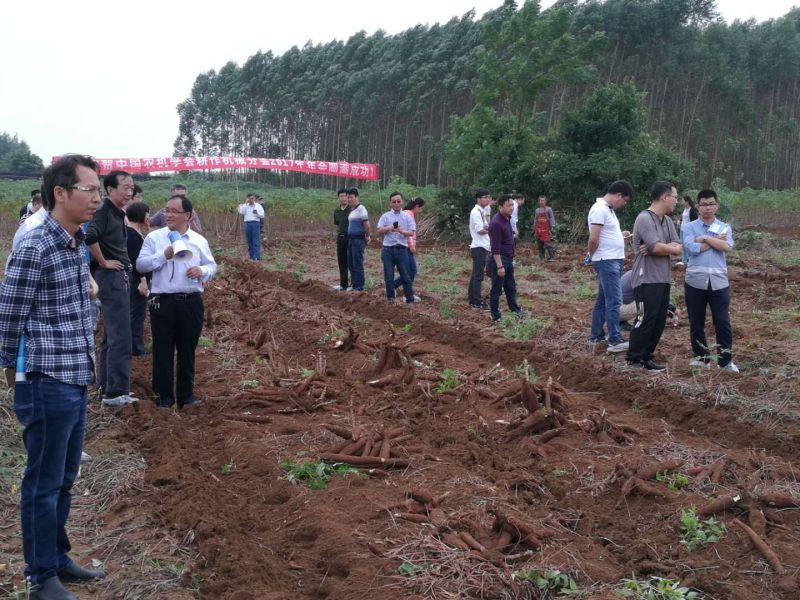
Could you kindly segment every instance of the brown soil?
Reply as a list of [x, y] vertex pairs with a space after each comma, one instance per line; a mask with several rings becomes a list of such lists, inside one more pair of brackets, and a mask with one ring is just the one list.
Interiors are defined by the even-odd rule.
[[[800, 498], [794, 467], [799, 467], [796, 378], [776, 379], [779, 365], [798, 367], [797, 338], [777, 323], [747, 318], [754, 311], [782, 307], [800, 279], [797, 267], [764, 269], [754, 257], [732, 265], [733, 319], [740, 366], [750, 365], [738, 379], [713, 371], [697, 374], [688, 369], [687, 323], [668, 328], [658, 348], [671, 369], [655, 378], [624, 371], [621, 358], [592, 353], [585, 343], [592, 298], [568, 296], [578, 277], [592, 278], [578, 267], [580, 248], [564, 248], [557, 262], [540, 264], [524, 245], [518, 263], [537, 266], [519, 277], [524, 308], [551, 325], [532, 341], [510, 342], [488, 323], [488, 317], [454, 303], [455, 319], [440, 318], [435, 297], [425, 290], [437, 270], [419, 273], [423, 305], [388, 304], [379, 289], [363, 294], [334, 292], [333, 246], [293, 241], [291, 261], [309, 266], [305, 280], [234, 258], [223, 259], [219, 278], [207, 287], [205, 332], [212, 345], [198, 350], [196, 391], [204, 403], [181, 412], [163, 411], [145, 400], [120, 411], [120, 420], [94, 448], [113, 442], [137, 450], [148, 462], [144, 486], [108, 508], [107, 522], [129, 522], [138, 515], [178, 539], [186, 540], [201, 557], [183, 575], [183, 583], [199, 582], [199, 597], [220, 599], [472, 597], [517, 598], [536, 596], [510, 574], [514, 571], [558, 569], [571, 575], [581, 587], [597, 586], [597, 598], [614, 597], [607, 588], [625, 578], [669, 577], [719, 600], [798, 599], [800, 510], [772, 507], [758, 495], [781, 493]], [[375, 439], [393, 429], [406, 438], [393, 448], [397, 456], [409, 459], [409, 467], [381, 469], [380, 477], [335, 476], [322, 491], [288, 483], [279, 461], [316, 458], [346, 442], [324, 426], [332, 424]], [[728, 529], [722, 541], [690, 552], [680, 541], [680, 510], [700, 506], [729, 493], [743, 498], [716, 516]], [[536, 371], [538, 393], [562, 390], [561, 415], [525, 435], [508, 434], [512, 422], [527, 415], [515, 369], [525, 361]], [[750, 509], [767, 515], [763, 536], [787, 572], [779, 576], [733, 520], [748, 522]], [[646, 471], [649, 464], [676, 460], [676, 472], [709, 467], [683, 490], [672, 491]], [[413, 359], [413, 381], [405, 377], [403, 361], [376, 373], [380, 353], [389, 345], [404, 348]], [[148, 398], [149, 361], [135, 364], [134, 389]], [[439, 374], [447, 367], [460, 373], [458, 388], [436, 393]], [[404, 561], [422, 566], [414, 577], [397, 572]], [[438, 248], [446, 256], [463, 257], [462, 247]], [[385, 375], [395, 375], [387, 385], [368, 384]], [[341, 346], [351, 328], [358, 340]], [[367, 259], [378, 282], [376, 256]], [[535, 436], [561, 427], [550, 440]], [[722, 461], [717, 478], [711, 468]]]

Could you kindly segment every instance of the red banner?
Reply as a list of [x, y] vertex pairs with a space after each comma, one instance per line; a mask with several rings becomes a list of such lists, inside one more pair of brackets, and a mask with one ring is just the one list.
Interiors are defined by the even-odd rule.
[[[101, 158], [95, 159], [101, 164], [101, 175], [114, 170], [123, 170], [133, 174], [154, 172], [221, 169], [263, 169], [300, 172], [366, 180], [378, 180], [377, 164], [373, 164], [303, 160], [243, 157], [215, 156], [206, 156], [202, 157], [128, 158]], [[53, 157], [54, 161], [59, 157]]]

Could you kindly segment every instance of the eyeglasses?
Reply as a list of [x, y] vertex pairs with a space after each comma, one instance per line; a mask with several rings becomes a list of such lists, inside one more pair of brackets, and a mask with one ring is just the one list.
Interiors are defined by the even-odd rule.
[[165, 214], [184, 214], [188, 212], [189, 211], [181, 211], [170, 208], [165, 208], [164, 211]]
[[711, 202], [713, 203], [698, 203], [697, 207], [713, 207], [717, 205], [715, 202]]
[[102, 188], [95, 186], [86, 186], [74, 185], [69, 187], [66, 189], [71, 189], [86, 192], [92, 195], [101, 195]]

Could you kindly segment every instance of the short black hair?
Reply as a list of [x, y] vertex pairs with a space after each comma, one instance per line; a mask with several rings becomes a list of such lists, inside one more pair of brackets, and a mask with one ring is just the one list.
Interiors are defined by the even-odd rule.
[[192, 203], [188, 197], [178, 194], [172, 194], [168, 200], [168, 202], [176, 198], [181, 200], [182, 210], [188, 213], [192, 213], [193, 209]]
[[405, 210], [412, 210], [417, 207], [421, 207], [425, 205], [425, 200], [420, 197], [415, 197], [410, 199], [405, 208]]
[[337, 196], [343, 194], [348, 194], [348, 191], [350, 191], [346, 188], [339, 188], [337, 191]]
[[256, 194], [252, 193], [248, 193], [247, 195], [246, 193], [246, 198], [250, 198], [251, 197], [256, 198]]
[[620, 194], [624, 197], [631, 199], [633, 199], [634, 195], [634, 191], [630, 183], [624, 180], [618, 180], [609, 185], [607, 190], [607, 194]]
[[497, 203], [498, 208], [502, 206], [513, 199], [513, 198], [511, 194], [505, 194], [503, 195], [502, 195], [498, 198]]
[[142, 202], [136, 202], [129, 204], [126, 208], [126, 215], [129, 222], [138, 223], [144, 223], [146, 214], [149, 213], [149, 206]]
[[36, 204], [42, 204], [42, 198], [41, 194], [37, 194], [31, 197], [31, 203]]
[[135, 195], [143, 193], [143, 189], [137, 184], [134, 184], [133, 193], [133, 195]]
[[716, 201], [718, 201], [718, 197], [716, 192], [711, 189], [704, 189], [699, 191], [697, 195], [697, 200], [698, 202], [703, 199], [713, 198]]
[[475, 198], [476, 200], [481, 197], [486, 196], [491, 196], [491, 193], [488, 189], [484, 188], [477, 188], [475, 192]]
[[650, 193], [651, 201], [657, 200], [666, 193], [670, 192], [675, 186], [669, 181], [662, 180], [654, 183]]
[[401, 200], [405, 199], [404, 198], [402, 193], [398, 191], [394, 191], [390, 193], [388, 197], [390, 201], [394, 196], [400, 196]]
[[103, 189], [106, 194], [109, 187], [116, 189], [119, 184], [119, 177], [129, 177], [132, 175], [126, 171], [118, 170], [113, 170], [103, 177]]
[[177, 183], [172, 185], [170, 189], [170, 193], [173, 194], [175, 190], [179, 190], [188, 191], [188, 187], [184, 184], [180, 183]]
[[51, 211], [54, 207], [54, 191], [55, 187], [69, 188], [77, 183], [78, 179], [77, 172], [77, 167], [82, 166], [91, 169], [99, 174], [100, 166], [92, 156], [76, 154], [68, 154], [61, 157], [55, 162], [45, 169], [42, 177], [43, 205], [46, 210]]
[[41, 194], [41, 190], [37, 189], [30, 191], [30, 196], [32, 197], [38, 194]]
[[359, 196], [359, 192], [357, 188], [353, 187], [354, 188], [349, 188], [347, 191], [348, 195], [352, 195], [357, 197]]

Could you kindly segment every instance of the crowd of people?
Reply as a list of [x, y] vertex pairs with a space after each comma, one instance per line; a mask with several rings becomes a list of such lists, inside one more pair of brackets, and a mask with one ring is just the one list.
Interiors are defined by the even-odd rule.
[[[149, 310], [152, 342], [152, 388], [156, 406], [181, 408], [199, 403], [194, 393], [195, 353], [204, 322], [202, 291], [218, 268], [185, 185], [173, 185], [165, 206], [152, 215], [130, 173], [112, 170], [100, 180], [98, 163], [88, 155], [64, 155], [45, 170], [41, 186], [22, 210], [0, 293], [0, 361], [14, 390], [13, 408], [22, 427], [28, 458], [21, 489], [21, 517], [25, 573], [33, 588], [32, 599], [69, 600], [76, 598], [62, 583], [103, 578], [104, 571], [79, 566], [69, 557], [70, 545], [66, 530], [71, 490], [81, 462], [89, 385], [97, 386], [103, 406], [117, 407], [139, 401], [130, 389], [132, 357], [145, 355], [144, 320]], [[593, 268], [599, 282], [588, 339], [593, 347], [603, 342], [610, 353], [626, 352], [628, 366], [653, 373], [665, 370], [654, 358], [668, 315], [680, 312], [669, 303], [672, 260], [685, 268], [684, 297], [690, 325], [691, 368], [706, 369], [713, 363], [705, 332], [706, 308], [710, 307], [715, 331], [718, 369], [738, 373], [733, 361], [726, 254], [733, 246], [732, 227], [716, 218], [718, 199], [714, 190], [701, 190], [695, 201], [685, 197], [679, 236], [671, 217], [679, 197], [674, 184], [658, 180], [650, 192], [650, 206], [637, 215], [632, 232], [622, 231], [616, 214], [635, 196], [631, 184], [616, 180], [590, 208], [587, 218], [589, 234], [585, 263]], [[522, 319], [514, 273], [521, 212], [526, 200], [521, 194], [505, 194], [495, 200], [487, 189], [477, 189], [468, 224], [472, 270], [467, 289], [468, 306], [501, 320], [500, 299], [504, 294], [510, 313]], [[406, 304], [420, 303], [413, 287], [417, 273], [417, 221], [426, 201], [391, 192], [387, 211], [378, 218], [374, 233], [382, 237], [381, 254], [386, 298], [393, 303], [400, 289]], [[338, 207], [333, 210], [339, 275], [338, 291], [364, 291], [364, 251], [372, 236], [371, 222], [355, 188], [338, 189]], [[242, 216], [249, 258], [259, 261], [264, 212], [258, 196], [249, 193], [238, 211]], [[531, 217], [540, 260], [553, 261], [557, 255], [552, 241], [556, 218], [542, 195]], [[100, 349], [95, 365], [95, 336], [98, 316], [104, 321]], [[487, 302], [481, 286], [487, 273], [492, 280]], [[623, 265], [629, 250], [634, 262], [625, 274]], [[621, 335], [627, 324], [629, 341]]]
[[[77, 597], [62, 584], [69, 581], [88, 581], [106, 576], [102, 570], [78, 566], [69, 555], [71, 548], [66, 529], [72, 489], [82, 459], [89, 385], [97, 386], [103, 406], [120, 406], [138, 401], [130, 390], [131, 358], [145, 354], [143, 332], [145, 311], [149, 305], [152, 342], [152, 386], [157, 406], [181, 408], [199, 403], [194, 394], [194, 358], [203, 323], [203, 284], [213, 277], [217, 266], [185, 186], [173, 186], [165, 207], [149, 218], [149, 207], [142, 202], [142, 192], [126, 171], [111, 171], [100, 182], [100, 166], [91, 156], [66, 154], [44, 170], [41, 191], [32, 194], [30, 206], [24, 208], [0, 289], [0, 365], [5, 368], [7, 382], [14, 387], [13, 409], [21, 425], [28, 458], [21, 485], [21, 524], [26, 577], [32, 587], [30, 597], [42, 600], [73, 600]], [[95, 336], [98, 314], [94, 300], [98, 300], [104, 327], [98, 360], [95, 365]]]

